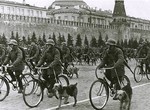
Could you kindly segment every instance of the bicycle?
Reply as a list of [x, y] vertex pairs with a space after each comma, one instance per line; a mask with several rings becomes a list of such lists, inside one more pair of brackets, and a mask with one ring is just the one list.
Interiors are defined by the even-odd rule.
[[[104, 74], [106, 70], [111, 69], [113, 69], [113, 67], [106, 67], [99, 69], [98, 68], [98, 66], [95, 71], [95, 73], [97, 80], [95, 80], [92, 84], [90, 88], [89, 95], [90, 102], [93, 108], [97, 110], [102, 110], [106, 105], [108, 101], [109, 97], [109, 94], [112, 98], [114, 96], [108, 92], [114, 93], [114, 87], [113, 89], [110, 83], [109, 83], [110, 81], [106, 78], [105, 74]], [[131, 83], [130, 82], [129, 78], [125, 75], [122, 78], [121, 83], [118, 79], [119, 83], [119, 84], [121, 88], [125, 86], [127, 83]], [[100, 70], [99, 71], [100, 74], [98, 76], [98, 72], [96, 71]]]
[[[16, 91], [17, 90], [18, 92], [19, 88], [19, 87], [17, 79], [15, 80], [17, 81], [13, 82], [11, 81], [8, 73], [7, 72], [7, 68], [9, 68], [9, 66], [2, 66], [0, 70], [0, 74], [1, 72], [0, 77], [0, 101], [2, 101], [9, 95], [10, 91], [10, 87], [9, 82], [12, 86], [12, 90]], [[32, 75], [27, 73], [28, 74], [21, 74], [20, 78], [22, 82], [23, 87], [34, 77]]]
[[[44, 95], [44, 91], [46, 87], [47, 91], [47, 96], [48, 94], [49, 88], [49, 84], [48, 86], [46, 82], [42, 77], [42, 70], [50, 68], [48, 67], [35, 67], [38, 71], [37, 70], [38, 77], [36, 78], [37, 77], [32, 78], [34, 79], [30, 81], [29, 80], [28, 85], [25, 86], [23, 92], [23, 99], [26, 105], [32, 108], [35, 107], [36, 107], [40, 104], [43, 99]], [[69, 80], [67, 76], [63, 74], [58, 75], [58, 76], [57, 78], [54, 70], [54, 73], [56, 82], [60, 83], [64, 86], [68, 86], [69, 84]], [[57, 95], [57, 93], [55, 93], [55, 97], [58, 98]]]
[[146, 76], [149, 81], [150, 79], [150, 73], [148, 73], [148, 68], [147, 70], [146, 64], [142, 63], [144, 64], [140, 64], [144, 61], [142, 60], [145, 60], [145, 58], [136, 58], [137, 63], [135, 68], [134, 71], [134, 80], [138, 83], [142, 80], [143, 76]]

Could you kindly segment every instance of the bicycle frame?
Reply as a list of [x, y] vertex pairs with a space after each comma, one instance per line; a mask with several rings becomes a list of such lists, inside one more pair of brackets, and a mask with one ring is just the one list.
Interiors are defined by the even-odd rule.
[[[15, 90], [13, 91], [18, 90], [18, 81], [15, 75], [16, 83], [13, 83], [8, 76], [9, 74], [7, 76], [8, 71], [7, 73], [7, 68], [10, 66], [3, 66], [2, 69], [2, 77], [4, 77], [7, 81], [8, 83], [12, 84], [13, 88], [12, 86], [12, 90]], [[28, 81], [24, 76], [25, 75], [21, 74], [20, 79], [22, 77], [24, 80], [26, 84]]]
[[[116, 86], [112, 86], [111, 83], [108, 82], [109, 78], [108, 80], [107, 78], [104, 73], [106, 73], [104, 72], [108, 69], [115, 69], [112, 67], [108, 67], [100, 68], [100, 69], [97, 67], [95, 71], [95, 74], [97, 78], [97, 80], [95, 80], [92, 84], [90, 88], [89, 95], [90, 102], [93, 108], [95, 108], [97, 110], [102, 110], [106, 105], [108, 101], [109, 98], [109, 94], [112, 98], [113, 97], [117, 89], [117, 88], [114, 87]], [[125, 81], [129, 84], [130, 84], [130, 81], [126, 75], [125, 74], [120, 82], [118, 75], [117, 78], [120, 85], [120, 88], [122, 88], [122, 86], [125, 86], [124, 80]], [[100, 71], [100, 74], [104, 75], [101, 77], [99, 77], [97, 72], [98, 68]], [[117, 76], [117, 73], [116, 74]]]
[[[147, 70], [146, 64], [141, 62], [144, 62], [142, 61], [147, 59], [145, 58], [135, 58], [137, 62], [136, 65], [137, 67], [139, 65], [141, 68], [142, 73], [145, 74]], [[145, 67], [146, 68], [143, 67], [144, 65]]]
[[[104, 73], [107, 71], [105, 70], [110, 70], [115, 68], [112, 67], [102, 67], [104, 68], [100, 68], [100, 73], [104, 75], [103, 76], [101, 79], [103, 79], [105, 81], [109, 88], [111, 88], [111, 86], [108, 82], [107, 80], [108, 80]], [[118, 76], [116, 69], [115, 70], [115, 71], [117, 79], [118, 82], [120, 87], [121, 87], [121, 83]], [[98, 74], [97, 72], [98, 68], [96, 68], [95, 73], [97, 79], [99, 79]]]
[[[44, 84], [43, 86], [44, 86], [44, 88], [47, 88], [48, 89], [47, 85], [45, 83], [47, 82], [41, 77], [42, 76], [42, 70], [49, 69], [49, 67], [35, 67], [38, 70], [38, 77], [37, 80], [39, 80], [41, 83]], [[53, 69], [53, 73], [55, 77], [56, 82], [58, 82], [58, 78], [56, 77], [56, 74], [53, 68], [52, 68]], [[36, 78], [35, 79], [36, 79]], [[46, 85], [46, 86], [45, 86]]]
[[[11, 81], [8, 77], [7, 74], [8, 73], [7, 70], [7, 68], [10, 66], [3, 66], [2, 69], [2, 77], [4, 77], [8, 82], [8, 83], [12, 84], [13, 88], [12, 86], [12, 90], [14, 90], [14, 92], [17, 88], [18, 82], [15, 76], [16, 82], [15, 84], [12, 82]], [[9, 75], [10, 74], [8, 74], [8, 75]]]

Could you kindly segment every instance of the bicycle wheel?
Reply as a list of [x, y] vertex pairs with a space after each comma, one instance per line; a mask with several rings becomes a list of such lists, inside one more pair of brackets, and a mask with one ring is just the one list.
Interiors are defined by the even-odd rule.
[[148, 71], [147, 70], [146, 75], [147, 79], [150, 80], [150, 72]]
[[8, 82], [4, 77], [0, 76], [0, 101], [2, 101], [7, 97], [9, 93], [10, 87]]
[[107, 103], [109, 96], [109, 91], [108, 87], [105, 82], [101, 79], [97, 79], [99, 80], [94, 81], [91, 86], [90, 88], [89, 95], [90, 102], [93, 108], [97, 110], [102, 110], [105, 106]]
[[134, 72], [134, 79], [137, 83], [141, 81], [143, 76], [142, 74], [143, 74], [141, 70], [141, 65], [140, 67], [139, 65], [135, 67]]
[[28, 83], [24, 88], [23, 93], [23, 99], [26, 105], [32, 108], [38, 106], [43, 99], [43, 94], [44, 96], [43, 90], [42, 90], [40, 82], [38, 80], [34, 79], [35, 80], [30, 80]]
[[68, 86], [69, 84], [69, 80], [67, 76], [63, 74], [59, 74], [61, 75], [58, 75], [58, 81], [60, 82], [62, 86]]

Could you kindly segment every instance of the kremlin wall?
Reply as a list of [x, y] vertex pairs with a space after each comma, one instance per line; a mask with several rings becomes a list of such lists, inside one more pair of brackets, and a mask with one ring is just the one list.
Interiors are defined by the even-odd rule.
[[[68, 32], [72, 37], [73, 35], [73, 39], [76, 39], [77, 34], [80, 34], [82, 39], [84, 39], [85, 34], [89, 40], [94, 36], [98, 39], [99, 34], [101, 33], [103, 40], [106, 36], [114, 38], [118, 40], [124, 39], [128, 40], [132, 38], [137, 40], [141, 38], [146, 39], [150, 42], [150, 21], [138, 18], [137, 18], [126, 16], [126, 14], [124, 6], [124, 0], [114, 0], [115, 4], [113, 13], [109, 11], [104, 11], [92, 9], [91, 10], [83, 0], [56, 0], [52, 3], [48, 9], [40, 7], [32, 6], [28, 4], [25, 3], [25, 1], [22, 3], [18, 3], [4, 0], [0, 0], [0, 35], [4, 34], [9, 40], [12, 30], [15, 34], [17, 31], [20, 37], [24, 36], [26, 37], [30, 36], [35, 32], [37, 37], [42, 36], [43, 32], [47, 37], [52, 36], [53, 32], [57, 37], [59, 33], [67, 38]], [[121, 9], [119, 8], [122, 7]]]

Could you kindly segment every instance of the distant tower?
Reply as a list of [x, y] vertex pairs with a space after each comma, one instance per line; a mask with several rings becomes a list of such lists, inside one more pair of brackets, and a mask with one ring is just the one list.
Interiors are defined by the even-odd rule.
[[23, 0], [23, 4], [26, 4], [25, 1], [26, 0]]
[[115, 0], [115, 5], [113, 15], [113, 17], [120, 17], [118, 16], [126, 17], [126, 13], [124, 4], [124, 0]]
[[115, 23], [120, 22], [124, 22], [125, 24], [126, 20], [126, 13], [124, 4], [124, 0], [115, 0], [115, 4], [113, 14], [113, 22]]
[[126, 12], [124, 2], [124, 0], [115, 0], [115, 4], [113, 14], [113, 20], [111, 24], [111, 25], [116, 26], [118, 27], [118, 31], [117, 36], [116, 36], [118, 40], [123, 40], [121, 39], [125, 40], [129, 40], [130, 38], [130, 24], [127, 22], [126, 17]]

